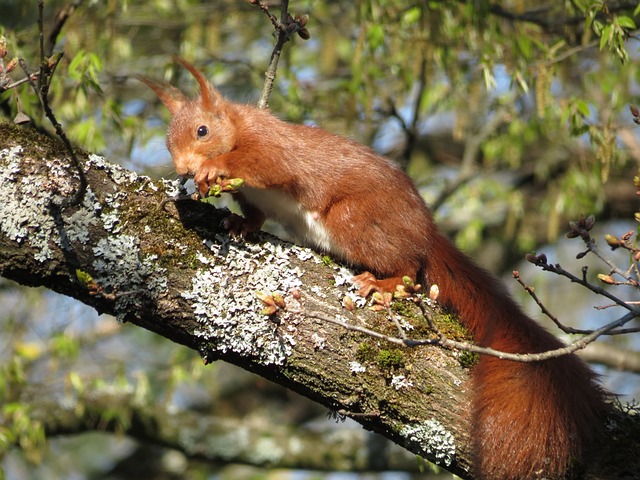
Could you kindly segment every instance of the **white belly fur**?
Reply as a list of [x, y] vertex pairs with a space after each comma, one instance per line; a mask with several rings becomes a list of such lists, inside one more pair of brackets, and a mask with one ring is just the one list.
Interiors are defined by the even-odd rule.
[[288, 233], [294, 237], [294, 241], [305, 246], [312, 247], [330, 253], [339, 254], [326, 230], [320, 220], [318, 214], [307, 210], [298, 202], [286, 194], [276, 190], [261, 190], [248, 187], [244, 187], [239, 190], [245, 197], [247, 201], [263, 211], [267, 218], [273, 219], [282, 225]]

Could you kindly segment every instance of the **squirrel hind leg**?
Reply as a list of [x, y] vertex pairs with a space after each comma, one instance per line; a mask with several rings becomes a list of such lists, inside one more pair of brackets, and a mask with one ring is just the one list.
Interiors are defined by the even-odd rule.
[[352, 278], [352, 282], [359, 286], [358, 294], [363, 297], [368, 297], [373, 292], [390, 292], [392, 293], [396, 291], [398, 285], [403, 285], [403, 276], [396, 276], [382, 279], [378, 279], [370, 272], [366, 271]]
[[245, 238], [250, 234], [259, 231], [262, 227], [266, 218], [264, 212], [254, 205], [248, 202], [241, 193], [237, 192], [231, 195], [237, 201], [240, 206], [244, 216], [238, 215], [234, 213], [230, 214], [225, 220], [224, 218], [222, 225], [232, 236]]
[[229, 232], [231, 236], [236, 237], [245, 238], [250, 234], [260, 230], [264, 221], [264, 217], [252, 217], [254, 216], [245, 217], [232, 213], [222, 221], [222, 227]]

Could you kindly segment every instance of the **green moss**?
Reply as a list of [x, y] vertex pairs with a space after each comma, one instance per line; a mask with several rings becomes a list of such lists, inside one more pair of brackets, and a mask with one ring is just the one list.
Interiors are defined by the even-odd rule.
[[456, 316], [452, 314], [440, 314], [435, 316], [434, 320], [437, 327], [447, 338], [458, 341], [470, 340], [471, 338], [465, 327], [461, 324]]
[[408, 319], [413, 319], [417, 317], [416, 312], [415, 306], [411, 302], [405, 301], [394, 301], [391, 305], [392, 311]]
[[331, 266], [335, 265], [335, 264], [334, 260], [330, 257], [326, 255], [322, 256], [322, 263], [326, 266]]
[[361, 363], [368, 363], [374, 361], [376, 357], [374, 348], [371, 344], [367, 342], [359, 343], [356, 353], [356, 359]]
[[404, 367], [405, 362], [404, 355], [399, 349], [390, 349], [388, 350], [380, 350], [378, 353], [378, 365], [381, 369], [386, 370], [395, 369]]
[[463, 368], [470, 368], [474, 366], [478, 363], [479, 359], [479, 355], [476, 353], [465, 351], [460, 353], [458, 360], [460, 364]]

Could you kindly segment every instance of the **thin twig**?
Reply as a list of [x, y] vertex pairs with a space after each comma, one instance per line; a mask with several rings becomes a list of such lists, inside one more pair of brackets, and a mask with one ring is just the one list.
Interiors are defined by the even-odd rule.
[[74, 1], [62, 8], [56, 15], [54, 24], [52, 27], [48, 37], [48, 47], [45, 53], [47, 57], [52, 55], [58, 38], [63, 27], [74, 12], [83, 2], [83, 0], [74, 0]]
[[629, 270], [625, 271], [620, 268], [609, 258], [600, 251], [594, 239], [592, 238], [587, 242], [586, 242], [588, 250], [594, 254], [610, 268], [612, 273], [616, 273], [623, 278], [632, 285], [637, 287], [638, 285], [637, 281], [634, 279], [632, 277]]
[[[630, 312], [624, 316], [579, 339], [564, 347], [540, 353], [519, 354], [501, 351], [486, 347], [482, 347], [466, 342], [450, 340], [440, 333], [439, 338], [414, 340], [410, 339], [402, 339], [383, 334], [379, 332], [335, 318], [320, 312], [307, 312], [306, 316], [337, 325], [348, 330], [357, 332], [395, 344], [410, 347], [414, 347], [427, 345], [438, 346], [451, 350], [458, 350], [496, 357], [505, 360], [527, 363], [537, 362], [570, 354], [584, 348], [601, 336], [614, 329], [627, 323], [639, 315], [640, 311], [636, 312]], [[425, 319], [430, 318], [427, 313]]]
[[70, 155], [73, 165], [76, 169], [80, 182], [79, 188], [73, 196], [66, 199], [58, 206], [63, 208], [71, 206], [77, 205], [83, 200], [88, 184], [81, 163], [74, 150], [60, 123], [58, 122], [48, 101], [48, 95], [51, 82], [56, 69], [62, 57], [62, 53], [56, 55], [52, 57], [46, 58], [44, 50], [44, 28], [43, 21], [44, 1], [40, 0], [38, 4], [38, 19], [40, 51], [40, 66], [38, 78], [38, 83], [34, 82], [23, 59], [20, 59], [20, 64], [26, 75], [30, 84], [34, 89], [44, 110], [46, 116], [53, 126], [58, 136], [62, 141]]
[[555, 325], [565, 333], [570, 334], [588, 334], [593, 332], [593, 330], [588, 330], [576, 329], [566, 326], [560, 322], [558, 318], [554, 315], [549, 310], [540, 299], [535, 292], [534, 288], [524, 283], [524, 282], [520, 276], [518, 271], [513, 271], [512, 275], [514, 278], [523, 288], [541, 309], [542, 313], [552, 320]]
[[269, 10], [260, 0], [250, 0], [250, 3], [256, 5], [267, 15], [274, 26], [277, 37], [276, 43], [272, 52], [269, 65], [265, 73], [265, 80], [263, 87], [257, 106], [262, 109], [268, 108], [268, 100], [272, 90], [275, 79], [278, 64], [284, 44], [290, 39], [292, 33], [285, 26], [290, 16], [288, 12], [288, 0], [282, 0], [281, 5], [281, 18], [279, 22]]
[[39, 76], [39, 72], [34, 72], [27, 76], [21, 79], [6, 85], [0, 87], [0, 93], [17, 87], [25, 83], [30, 82], [34, 82]]
[[580, 278], [567, 271], [558, 264], [552, 265], [545, 262], [539, 262], [535, 264], [545, 271], [549, 271], [568, 278], [571, 282], [579, 284], [592, 291], [592, 292], [605, 297], [611, 300], [618, 305], [632, 312], [637, 312], [638, 310], [601, 287], [594, 285], [582, 278]]

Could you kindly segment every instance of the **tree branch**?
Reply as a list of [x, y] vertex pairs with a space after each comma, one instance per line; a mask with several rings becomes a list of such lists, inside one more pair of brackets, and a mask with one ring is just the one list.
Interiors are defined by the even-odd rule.
[[[248, 242], [235, 242], [217, 227], [227, 213], [200, 202], [186, 201], [167, 204], [168, 213], [158, 207], [170, 187], [110, 164], [93, 154], [82, 161], [89, 186], [82, 204], [59, 211], [49, 208], [51, 199], [74, 195], [74, 179], [68, 178], [68, 153], [58, 143], [5, 123], [0, 125], [0, 275], [26, 285], [42, 286], [77, 299], [124, 322], [135, 324], [198, 351], [206, 362], [223, 359], [296, 391], [352, 419], [417, 454], [440, 463], [463, 478], [470, 478], [467, 373], [454, 354], [435, 347], [403, 348], [394, 354], [400, 361], [390, 365], [377, 360], [395, 347], [310, 317], [311, 311], [333, 316], [345, 312], [341, 302], [347, 288], [331, 284], [337, 267], [325, 266], [316, 254], [262, 234]], [[287, 306], [275, 315], [265, 316], [255, 290], [281, 293]], [[384, 314], [361, 310], [357, 317], [374, 330], [394, 329]], [[436, 424], [446, 429], [448, 442], [440, 444], [428, 435]], [[405, 386], [391, 384], [394, 376], [407, 378]], [[416, 441], [415, 429], [421, 430], [423, 441]]]
[[[427, 345], [411, 348], [390, 344], [324, 320], [341, 317], [360, 323], [364, 328], [392, 337], [398, 330], [386, 313], [358, 308], [356, 317], [342, 306], [348, 287], [342, 286], [345, 273], [335, 266], [326, 266], [315, 253], [261, 233], [247, 242], [235, 242], [217, 227], [228, 213], [193, 200], [167, 204], [167, 211], [158, 208], [162, 199], [173, 194], [176, 184], [155, 182], [109, 163], [94, 155], [83, 156], [83, 168], [89, 186], [81, 204], [61, 210], [50, 208], [51, 201], [74, 195], [77, 179], [69, 178], [68, 155], [59, 143], [30, 131], [0, 123], [0, 275], [26, 285], [41, 286], [75, 298], [99, 311], [114, 314], [120, 321], [133, 323], [200, 352], [205, 362], [225, 360], [302, 394], [423, 457], [436, 462], [463, 478], [472, 479], [470, 461], [468, 376], [458, 352]], [[634, 452], [628, 436], [610, 434], [600, 456], [588, 458], [596, 470], [611, 451]], [[261, 315], [264, 306], [255, 291], [282, 295], [276, 315]], [[426, 329], [416, 308], [412, 313], [401, 317], [423, 335]], [[621, 415], [616, 428], [623, 428], [628, 416]], [[610, 469], [608, 478], [619, 478]]]
[[[337, 433], [335, 429], [284, 424], [274, 425], [273, 420], [253, 411], [250, 419], [233, 415], [202, 415], [201, 411], [177, 409], [166, 403], [158, 403], [149, 398], [141, 398], [128, 387], [111, 386], [104, 388], [87, 386], [82, 392], [69, 392], [65, 395], [51, 395], [46, 388], [28, 388], [28, 395], [36, 400], [31, 403], [30, 416], [32, 421], [41, 422], [48, 437], [97, 431], [123, 434], [140, 441], [181, 451], [188, 457], [226, 464], [236, 463], [275, 468], [301, 468], [322, 471], [344, 469], [351, 471], [380, 471], [391, 470], [418, 471], [419, 464], [409, 452], [386, 442], [372, 441], [372, 434], [356, 428], [343, 428]], [[119, 412], [115, 418], [113, 411]]]

